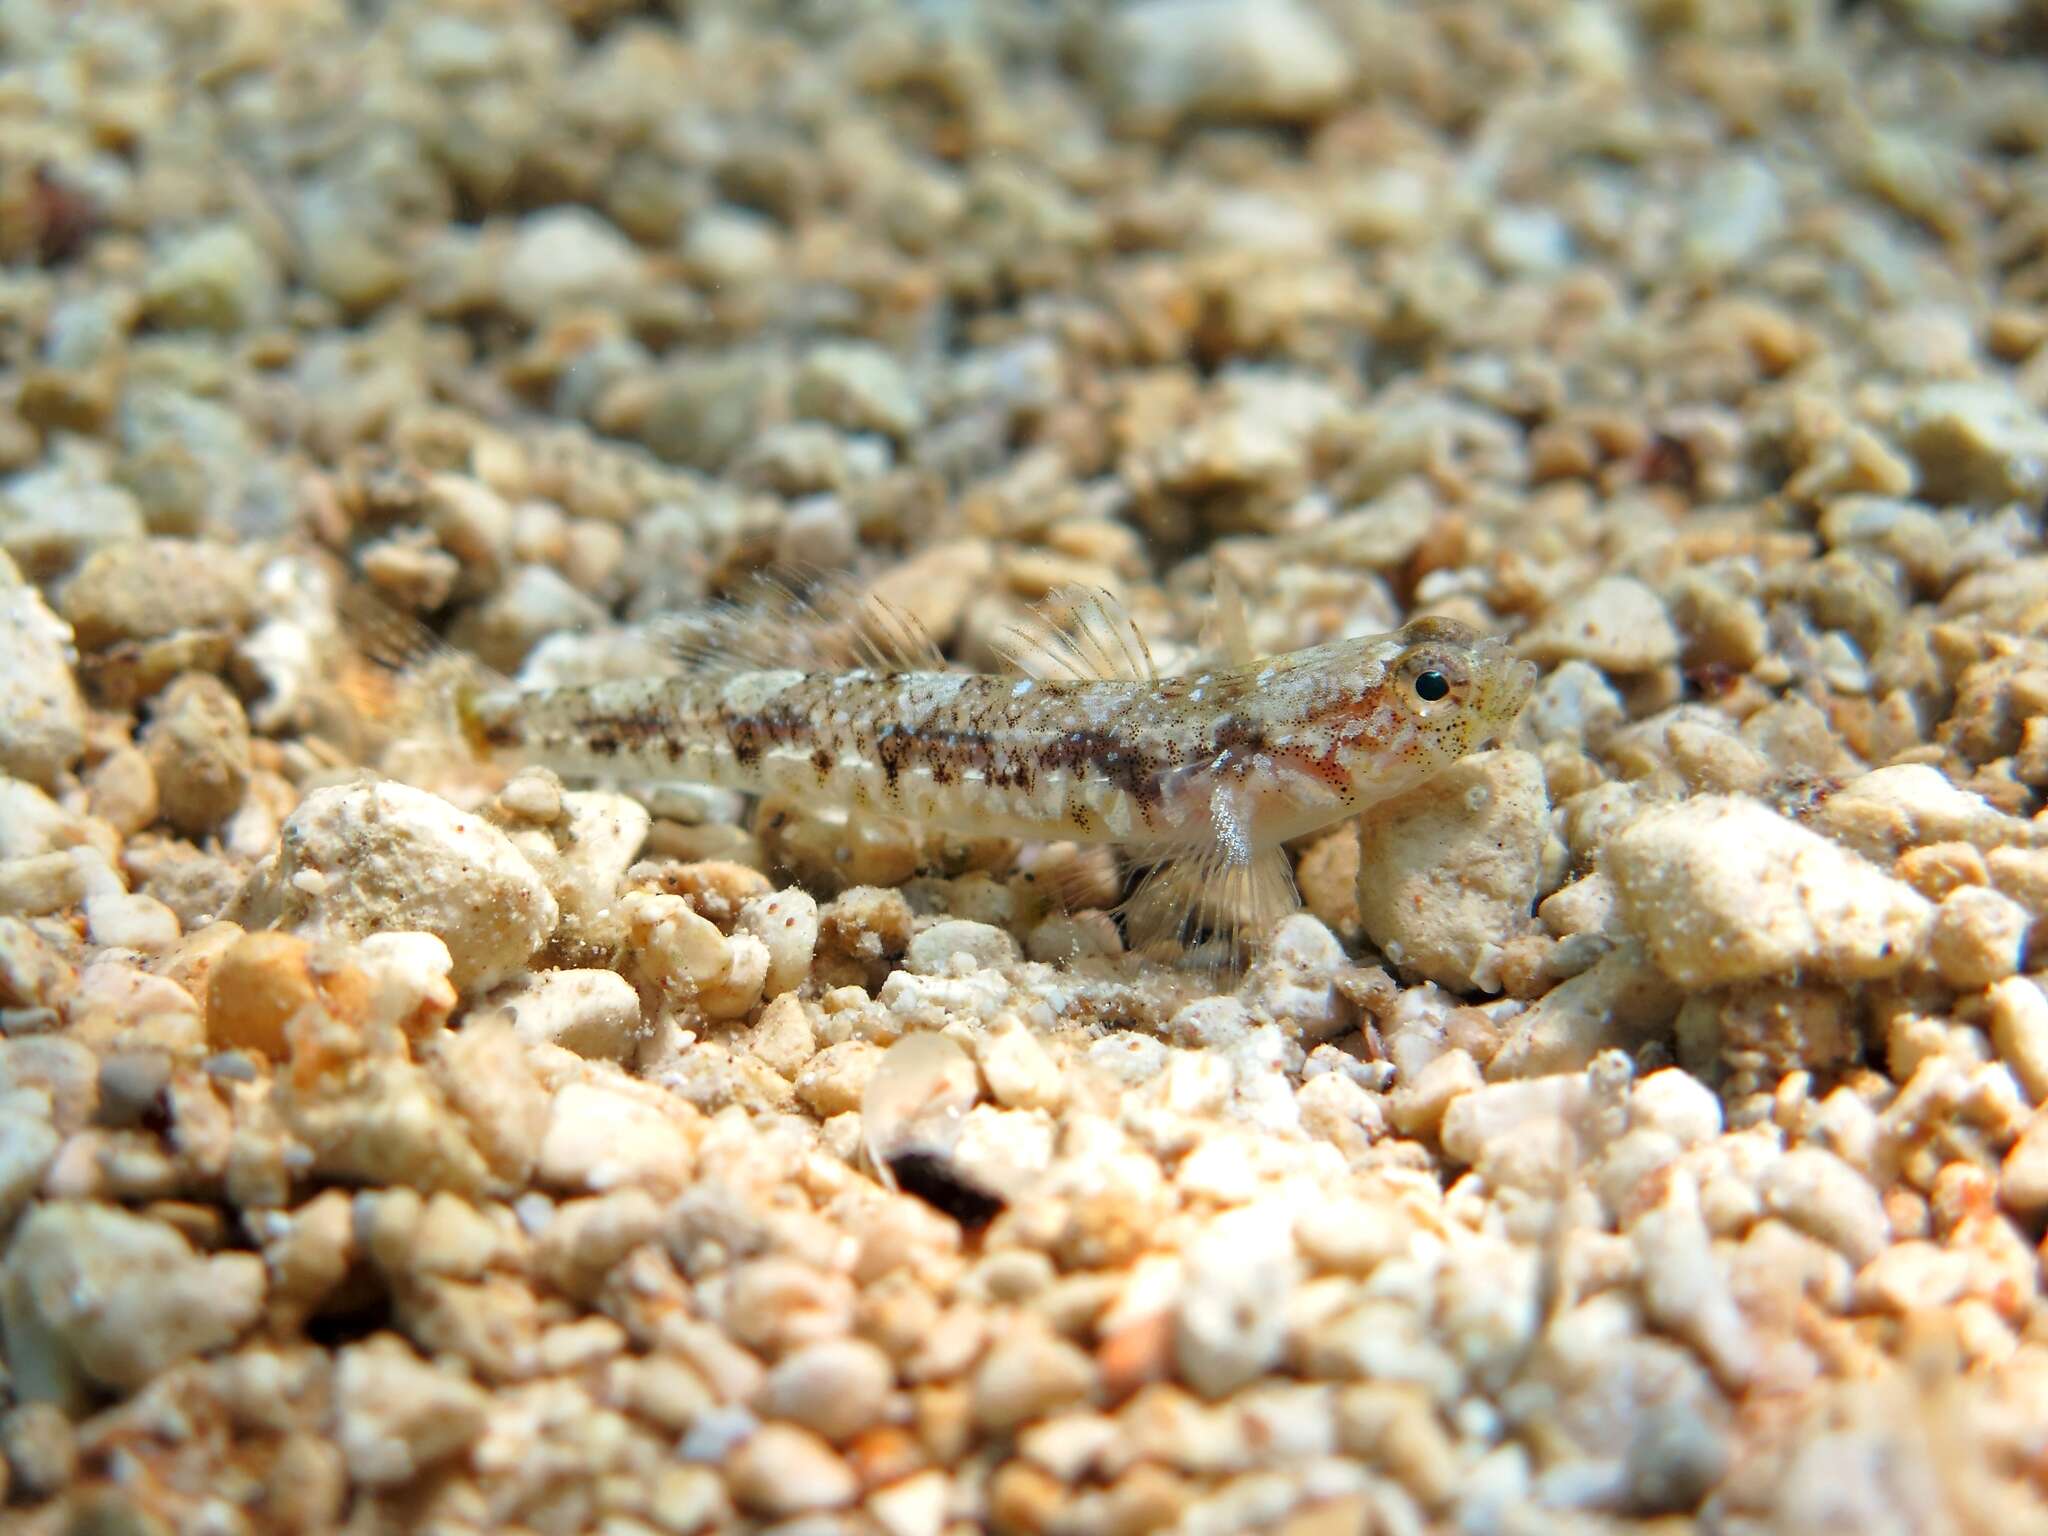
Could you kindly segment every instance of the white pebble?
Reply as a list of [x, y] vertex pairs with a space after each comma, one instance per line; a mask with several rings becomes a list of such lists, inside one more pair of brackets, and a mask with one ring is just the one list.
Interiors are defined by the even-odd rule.
[[1290, 1214], [1272, 1203], [1231, 1209], [1215, 1219], [1188, 1247], [1186, 1276], [1176, 1314], [1175, 1357], [1182, 1377], [1198, 1391], [1219, 1398], [1246, 1385], [1279, 1363], [1286, 1341], [1286, 1315], [1298, 1267]]
[[574, 969], [540, 972], [521, 983], [517, 991], [494, 999], [508, 1014], [519, 1037], [529, 1042], [558, 1045], [585, 1057], [623, 1062], [631, 1056], [641, 1031], [640, 996], [624, 977], [607, 969]]
[[1765, 1171], [1762, 1192], [1765, 1209], [1841, 1253], [1859, 1266], [1876, 1256], [1888, 1241], [1891, 1226], [1877, 1192], [1861, 1174], [1830, 1152], [1815, 1148], [1798, 1148], [1786, 1153]]
[[1930, 938], [1931, 956], [1944, 981], [1960, 990], [1974, 991], [2011, 977], [2021, 970], [2032, 920], [2031, 914], [2015, 900], [1985, 886], [1961, 886], [1944, 897], [1937, 910]]
[[1631, 1129], [1654, 1129], [1672, 1137], [1681, 1146], [1699, 1145], [1719, 1137], [1723, 1126], [1722, 1108], [1718, 1098], [1705, 1084], [1678, 1068], [1668, 1068], [1654, 1072], [1636, 1082], [1630, 1091], [1629, 1118]]
[[772, 999], [797, 988], [808, 978], [820, 930], [816, 899], [797, 887], [747, 899], [739, 913], [735, 929], [756, 936], [766, 948], [768, 960], [761, 993]]
[[317, 789], [287, 818], [269, 890], [244, 891], [249, 916], [308, 936], [355, 940], [383, 931], [421, 931], [439, 936], [453, 958], [452, 982], [464, 992], [480, 992], [518, 973], [558, 921], [559, 909], [533, 869], [499, 829], [429, 793], [390, 780]]
[[1802, 972], [1837, 981], [1875, 980], [1903, 971], [1923, 953], [1933, 908], [1913, 890], [1862, 859], [1751, 800], [1737, 797], [1705, 796], [1637, 817], [1609, 841], [1606, 867], [1615, 884], [1620, 918], [1666, 974], [1685, 987], [1706, 987]]
[[89, 897], [85, 904], [88, 940], [95, 945], [152, 952], [169, 948], [181, 938], [182, 930], [176, 914], [164, 903], [144, 894], [108, 892]]
[[560, 1188], [600, 1193], [629, 1185], [668, 1192], [677, 1191], [688, 1182], [694, 1161], [692, 1141], [679, 1122], [636, 1095], [590, 1083], [570, 1083], [556, 1092], [539, 1153], [539, 1178]]
[[84, 751], [85, 710], [70, 664], [72, 630], [48, 608], [37, 589], [22, 582], [9, 559], [0, 553], [0, 655], [8, 659], [0, 671], [0, 770], [33, 783], [47, 785], [78, 761]]

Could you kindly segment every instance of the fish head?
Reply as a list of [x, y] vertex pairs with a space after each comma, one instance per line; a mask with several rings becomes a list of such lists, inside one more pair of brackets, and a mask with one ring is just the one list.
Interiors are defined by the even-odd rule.
[[1505, 641], [1448, 618], [1424, 617], [1388, 634], [1335, 642], [1301, 654], [1308, 663], [1297, 694], [1296, 767], [1321, 779], [1351, 808], [1360, 808], [1423, 783], [1465, 756], [1501, 739], [1533, 691], [1535, 665], [1514, 655]]

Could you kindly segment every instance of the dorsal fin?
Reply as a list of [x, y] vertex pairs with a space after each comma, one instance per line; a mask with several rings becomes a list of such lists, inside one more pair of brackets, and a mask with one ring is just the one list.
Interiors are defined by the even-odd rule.
[[807, 671], [833, 671], [859, 667], [886, 673], [944, 671], [948, 666], [937, 644], [913, 616], [847, 577], [833, 577], [799, 587], [787, 579], [763, 575], [752, 578], [734, 598], [655, 621], [651, 629], [665, 649], [687, 670], [713, 673], [794, 668]]
[[1157, 675], [1148, 644], [1116, 597], [1101, 588], [1069, 585], [1054, 592], [1022, 622], [1001, 634], [994, 643], [998, 653], [1025, 675], [1040, 681], [1153, 681]]
[[916, 617], [878, 594], [870, 593], [864, 598], [857, 616], [857, 649], [869, 668], [884, 672], [923, 672], [947, 670], [947, 663], [937, 644]]
[[479, 756], [486, 755], [474, 737], [469, 703], [480, 694], [509, 689], [514, 685], [471, 654], [450, 644], [365, 585], [351, 582], [336, 595], [336, 613], [343, 643], [336, 676], [339, 695], [348, 702], [351, 727], [381, 736], [433, 735], [458, 736]]
[[1219, 653], [1227, 667], [1245, 666], [1258, 658], [1249, 635], [1248, 619], [1242, 586], [1226, 565], [1213, 561], [1214, 577], [1213, 582], [1214, 604], [1207, 643]]

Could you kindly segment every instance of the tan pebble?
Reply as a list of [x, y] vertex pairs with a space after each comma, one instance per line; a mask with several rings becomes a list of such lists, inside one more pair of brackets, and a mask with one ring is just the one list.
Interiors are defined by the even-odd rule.
[[904, 968], [917, 975], [955, 975], [1012, 964], [1020, 957], [1016, 941], [1005, 931], [984, 923], [949, 918], [924, 929], [911, 938], [904, 955]]
[[415, 1275], [434, 1275], [475, 1280], [496, 1262], [514, 1259], [520, 1251], [508, 1228], [511, 1213], [503, 1206], [481, 1208], [450, 1192], [441, 1190], [426, 1198], [406, 1256], [406, 1270]]
[[723, 1471], [728, 1488], [740, 1506], [767, 1517], [779, 1519], [848, 1505], [857, 1497], [858, 1488], [851, 1470], [821, 1437], [794, 1425], [768, 1422], [726, 1458]]
[[1985, 857], [1971, 844], [1952, 840], [1907, 850], [1899, 855], [1893, 870], [1896, 877], [1911, 885], [1929, 900], [1937, 902], [1963, 886], [1982, 886], [1991, 883]]
[[1711, 728], [1694, 721], [1680, 720], [1670, 724], [1665, 734], [1672, 765], [1693, 791], [1701, 793], [1754, 794], [1762, 792], [1774, 775], [1771, 762], [1729, 730]]
[[0, 1038], [0, 1095], [26, 1094], [24, 1110], [49, 1121], [60, 1135], [68, 1137], [84, 1127], [96, 1112], [100, 1101], [99, 1062], [91, 1048], [67, 1034], [43, 1034]]
[[395, 1334], [381, 1334], [340, 1351], [334, 1374], [334, 1436], [346, 1459], [352, 1479], [368, 1487], [392, 1487], [408, 1483], [426, 1469], [459, 1454], [484, 1430], [488, 1400], [482, 1390], [462, 1377], [426, 1362]]
[[1005, 1108], [1056, 1110], [1064, 1095], [1065, 1085], [1061, 1071], [1036, 1034], [1015, 1014], [1004, 1014], [976, 1039], [976, 1058], [993, 1099]]
[[156, 821], [159, 809], [158, 786], [148, 753], [123, 743], [110, 752], [84, 774], [91, 813], [109, 822], [125, 836], [131, 836]]
[[728, 970], [726, 936], [682, 896], [635, 891], [628, 894], [619, 904], [640, 969], [655, 983], [679, 985], [690, 991], [719, 981]]
[[128, 640], [143, 641], [171, 636], [181, 631], [240, 627], [249, 616], [252, 595], [248, 571], [241, 556], [226, 546], [172, 538], [155, 538], [109, 545], [91, 554], [63, 590], [63, 610], [83, 651], [99, 651]]
[[1854, 1020], [1837, 988], [1766, 983], [1689, 996], [1677, 1016], [1676, 1031], [1681, 1061], [1691, 1071], [1711, 1076], [1724, 1062], [1755, 1062], [1764, 1073], [1775, 1075], [1805, 1069], [1824, 1071], [1852, 1061], [1861, 1047]]
[[101, 947], [133, 950], [153, 954], [168, 950], [176, 944], [182, 933], [176, 913], [163, 903], [145, 894], [108, 891], [89, 895], [83, 904], [89, 943]]
[[654, 1239], [660, 1229], [661, 1207], [644, 1189], [625, 1189], [601, 1196], [567, 1201], [554, 1208], [536, 1240], [534, 1261], [537, 1272], [560, 1292], [585, 1300], [629, 1251]]
[[1871, 859], [1889, 861], [1906, 849], [1950, 841], [1966, 842], [1984, 850], [2028, 842], [2035, 835], [2027, 823], [2001, 813], [1981, 796], [1955, 786], [1941, 771], [1924, 764], [1904, 764], [1881, 768], [1855, 778], [1821, 802], [1815, 824], [1842, 843]]
[[1670, 1136], [1679, 1146], [1690, 1147], [1710, 1143], [1723, 1132], [1723, 1112], [1719, 1097], [1700, 1080], [1676, 1068], [1665, 1068], [1638, 1079], [1629, 1092], [1629, 1119], [1631, 1128], [1655, 1130]]
[[2048, 1103], [2048, 997], [2034, 978], [2011, 977], [1994, 985], [1989, 992], [1989, 1032], [2000, 1059], [2006, 1063], [2030, 1103], [2037, 1105]]
[[1052, 1475], [1021, 1459], [1011, 1459], [997, 1468], [988, 1485], [988, 1512], [994, 1529], [1016, 1533], [1020, 1536], [1035, 1536], [1052, 1530], [1068, 1500], [1067, 1490]]
[[1483, 1087], [1483, 1079], [1475, 1060], [1463, 1049], [1450, 1048], [1432, 1060], [1409, 1082], [1398, 1084], [1390, 1098], [1389, 1113], [1394, 1125], [1406, 1136], [1432, 1135], [1442, 1123], [1449, 1107], [1461, 1097]]
[[893, 1365], [880, 1349], [862, 1339], [829, 1339], [797, 1349], [777, 1362], [768, 1375], [762, 1409], [768, 1415], [793, 1422], [836, 1443], [848, 1440], [877, 1423], [884, 1411], [896, 1377]]
[[944, 1465], [956, 1463], [967, 1453], [975, 1430], [969, 1383], [955, 1380], [930, 1382], [919, 1385], [913, 1394], [914, 1420], [918, 1440], [933, 1463]]
[[1297, 882], [1306, 908], [1341, 938], [1356, 942], [1362, 931], [1358, 902], [1357, 885], [1360, 860], [1357, 831], [1348, 824], [1321, 837], [1302, 854], [1297, 870]]
[[732, 1339], [747, 1348], [775, 1355], [809, 1343], [842, 1337], [850, 1330], [855, 1299], [852, 1284], [844, 1274], [828, 1271], [792, 1257], [764, 1257], [739, 1265], [732, 1273], [721, 1323]]
[[1918, 1190], [1897, 1183], [1884, 1191], [1883, 1202], [1895, 1242], [1927, 1238], [1932, 1232], [1931, 1217], [1925, 1197]]
[[1921, 495], [1934, 502], [1978, 500], [1995, 503], [2039, 493], [2044, 477], [2042, 458], [2048, 454], [2048, 420], [2009, 384], [1975, 380], [1942, 380], [1917, 386], [1899, 401], [1895, 430], [1921, 469]]
[[682, 1359], [666, 1353], [647, 1356], [630, 1355], [612, 1361], [604, 1376], [606, 1400], [671, 1432], [682, 1433], [716, 1405], [718, 1398], [704, 1376]]
[[699, 987], [696, 1004], [706, 1018], [717, 1021], [737, 1020], [748, 1014], [759, 1004], [772, 961], [768, 948], [760, 939], [749, 933], [739, 932], [725, 941], [725, 971], [714, 981]]
[[284, 1531], [311, 1531], [325, 1529], [339, 1522], [348, 1490], [348, 1473], [341, 1450], [323, 1435], [294, 1431], [282, 1437], [264, 1480], [261, 1509]]
[[1641, 814], [1645, 807], [1640, 793], [1629, 784], [1603, 782], [1577, 794], [1561, 807], [1564, 812], [1566, 841], [1574, 860], [1582, 864], [1596, 859], [1618, 831]]
[[729, 1528], [734, 1517], [729, 1495], [717, 1472], [709, 1467], [671, 1464], [656, 1469], [649, 1480], [647, 1514], [663, 1531], [683, 1536]]
[[463, 1360], [488, 1382], [503, 1382], [528, 1378], [536, 1372], [540, 1323], [539, 1300], [521, 1279], [496, 1273], [470, 1283], [432, 1275], [417, 1279], [404, 1291], [395, 1314], [400, 1327], [423, 1349], [436, 1356]]
[[1285, 1349], [1288, 1307], [1299, 1269], [1290, 1214], [1273, 1201], [1237, 1207], [1216, 1217], [1185, 1246], [1186, 1275], [1177, 1303], [1175, 1358], [1178, 1375], [1205, 1396], [1220, 1399], [1277, 1366]]
[[9, 1292], [9, 1350], [17, 1392], [31, 1400], [75, 1402], [82, 1377], [116, 1390], [133, 1391], [182, 1360], [222, 1348], [242, 1335], [261, 1314], [268, 1284], [262, 1260], [248, 1253], [201, 1255], [173, 1227], [116, 1208], [59, 1200], [35, 1205], [15, 1231], [0, 1280]]
[[1949, 1307], [1970, 1283], [1970, 1263], [1961, 1253], [1918, 1240], [1892, 1244], [1855, 1274], [1855, 1307], [1861, 1310], [1906, 1315], [1934, 1307]]
[[1371, 808], [1358, 824], [1360, 850], [1357, 905], [1364, 931], [1404, 973], [1467, 992], [1496, 981], [1483, 967], [1485, 957], [1523, 923], [1536, 897], [1543, 845], [1549, 831], [1549, 807], [1540, 763], [1532, 753], [1494, 750], [1466, 758], [1418, 790]]
[[1039, 1328], [1026, 1326], [1003, 1331], [975, 1371], [973, 1386], [973, 1411], [976, 1422], [986, 1431], [1002, 1433], [1087, 1398], [1096, 1386], [1094, 1361], [1073, 1345]]
[[796, 1091], [805, 1106], [822, 1119], [859, 1108], [869, 1082], [881, 1064], [883, 1049], [867, 1041], [853, 1040], [830, 1046], [813, 1057], [796, 1076]]
[[0, 771], [49, 787], [78, 760], [86, 745], [86, 711], [69, 657], [72, 630], [52, 613], [37, 588], [21, 580], [11, 560], [0, 552], [0, 652], [9, 658], [4, 677], [0, 677]]
[[1415, 1224], [1401, 1208], [1374, 1200], [1338, 1199], [1308, 1209], [1295, 1218], [1295, 1239], [1305, 1258], [1322, 1269], [1363, 1278], [1385, 1261], [1404, 1255], [1415, 1236]]
[[1162, 1310], [1132, 1320], [1104, 1336], [1095, 1354], [1106, 1399], [1113, 1403], [1123, 1401], [1144, 1386], [1166, 1380], [1173, 1370], [1175, 1321], [1172, 1311]]
[[649, 856], [692, 862], [714, 861], [736, 863], [759, 869], [768, 868], [768, 858], [759, 839], [743, 828], [724, 823], [687, 824], [667, 819], [657, 819], [652, 822], [647, 842]]
[[878, 958], [900, 956], [908, 946], [913, 926], [910, 908], [899, 891], [871, 886], [857, 886], [847, 890], [821, 910], [821, 941], [828, 941], [841, 952], [860, 958]]
[[1186, 1479], [1166, 1467], [1147, 1461], [1130, 1468], [1109, 1488], [1104, 1507], [1104, 1536], [1140, 1536], [1144, 1533], [1177, 1529], [1197, 1498], [1198, 1489]]
[[52, 1403], [30, 1402], [12, 1407], [0, 1421], [0, 1446], [15, 1489], [30, 1501], [40, 1501], [60, 1494], [71, 1481], [77, 1464], [77, 1443], [73, 1426], [62, 1410]]
[[295, 934], [259, 930], [239, 937], [208, 970], [206, 981], [206, 1028], [209, 1045], [218, 1050], [252, 1050], [278, 1061], [287, 1055], [286, 1024], [297, 1011], [318, 999], [319, 991], [308, 962], [309, 945]]
[[1613, 916], [1614, 894], [1612, 882], [1597, 872], [1578, 879], [1547, 896], [1537, 907], [1538, 917], [1549, 932], [1560, 939], [1579, 934], [1597, 934], [1607, 931]]
[[270, 1274], [272, 1316], [300, 1320], [309, 1315], [341, 1284], [358, 1256], [352, 1202], [346, 1192], [328, 1189], [289, 1213], [274, 1213], [263, 1230], [263, 1255]]
[[1123, 952], [1123, 937], [1109, 913], [1098, 911], [1089, 911], [1071, 915], [1058, 913], [1048, 916], [1029, 929], [1024, 947], [1027, 958], [1044, 963], [1074, 963], [1087, 958], [1117, 955]]
[[1495, 965], [1503, 997], [1517, 997], [1523, 1001], [1533, 1001], [1574, 971], [1561, 964], [1563, 946], [1546, 934], [1525, 934], [1520, 938], [1512, 938], [1503, 944]]
[[870, 1494], [864, 1505], [866, 1512], [886, 1536], [942, 1536], [953, 1494], [952, 1480], [945, 1471], [931, 1469], [897, 1481]]
[[1345, 1386], [1337, 1395], [1338, 1442], [1346, 1454], [1364, 1457], [1383, 1467], [1427, 1509], [1438, 1509], [1450, 1501], [1460, 1484], [1458, 1448], [1423, 1389], [1398, 1383], [1369, 1382]]
[[1519, 642], [1522, 653], [1540, 662], [1555, 664], [1578, 658], [1611, 673], [1626, 675], [1650, 671], [1677, 658], [1679, 639], [1663, 604], [1654, 592], [1631, 577], [1610, 576], [1599, 579], [1541, 621]]
[[1766, 1170], [1762, 1192], [1765, 1209], [1846, 1255], [1854, 1263], [1866, 1263], [1881, 1251], [1889, 1237], [1889, 1223], [1878, 1195], [1864, 1177], [1832, 1154], [1816, 1148], [1800, 1148], [1789, 1152]]
[[546, 769], [527, 769], [514, 776], [499, 793], [498, 803], [512, 818], [538, 825], [547, 825], [559, 820], [565, 811], [561, 779]]
[[1682, 575], [1668, 593], [1672, 620], [1684, 638], [1683, 653], [1687, 667], [1720, 666], [1736, 673], [1746, 673], [1764, 656], [1768, 643], [1768, 631], [1761, 605], [1735, 588], [1732, 582], [1720, 573], [1695, 571]]
[[1658, 1031], [1678, 1013], [1683, 993], [1645, 958], [1641, 945], [1626, 939], [1614, 945], [1592, 965], [1549, 990], [1509, 1026], [1509, 1033], [1487, 1065], [1487, 1075], [1495, 1081], [1583, 1069], [1604, 1049], [1632, 1049]]
[[1964, 886], [1953, 891], [1940, 902], [1930, 938], [1930, 953], [1945, 982], [1961, 990], [1979, 990], [2019, 972], [2032, 919], [2023, 907], [1999, 892], [1980, 886]]
[[2048, 928], [2048, 849], [2009, 847], [1991, 849], [1986, 861], [1991, 883], [2000, 891], [2016, 900], [2034, 916], [2038, 928]]
[[692, 907], [721, 928], [730, 930], [746, 903], [773, 895], [773, 887], [765, 875], [744, 864], [720, 858], [658, 868], [642, 864], [629, 873], [629, 878], [642, 878], [649, 874], [658, 874], [659, 891], [688, 898]]
[[218, 679], [199, 672], [178, 679], [156, 701], [151, 722], [142, 739], [155, 780], [163, 818], [179, 831], [196, 838], [214, 830], [240, 806], [251, 779], [250, 729], [238, 698]]
[[885, 1424], [857, 1435], [845, 1449], [844, 1453], [861, 1486], [872, 1489], [884, 1487], [916, 1473], [926, 1466], [928, 1458], [924, 1445], [908, 1430], [896, 1424]]
[[755, 826], [766, 848], [808, 886], [825, 889], [856, 887], [897, 887], [914, 876], [924, 860], [916, 830], [901, 821], [860, 818], [849, 821], [843, 814], [763, 800]]
[[75, 983], [77, 973], [69, 962], [27, 922], [17, 917], [0, 915], [0, 1007], [17, 1008], [59, 1007]]
[[2005, 1207], [2023, 1218], [2030, 1218], [2048, 1207], [2048, 1123], [2047, 1112], [2037, 1112], [2025, 1131], [2007, 1153], [2001, 1167], [1999, 1190], [2001, 1201]]
[[10, 1225], [43, 1185], [45, 1176], [60, 1148], [60, 1137], [45, 1114], [29, 1110], [0, 1109], [0, 1225]]
[[817, 1051], [816, 1037], [809, 1013], [797, 997], [786, 992], [766, 1004], [757, 1023], [739, 1040], [741, 1045], [752, 1052], [756, 1060], [786, 1079], [792, 1080]]
[[424, 541], [419, 530], [409, 530], [404, 535], [375, 541], [363, 547], [359, 557], [362, 575], [401, 609], [416, 612], [430, 612], [448, 603], [465, 571], [460, 561], [451, 554]]

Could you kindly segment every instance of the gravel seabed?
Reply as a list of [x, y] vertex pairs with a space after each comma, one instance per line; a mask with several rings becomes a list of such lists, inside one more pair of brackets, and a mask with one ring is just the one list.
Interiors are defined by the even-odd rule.
[[[2048, 13], [2037, 0], [1686, 0], [629, 3], [625, 0], [0, 0], [0, 1522], [9, 1532], [1094, 1533], [1997, 1533], [2047, 1530], [2048, 920]], [[1294, 852], [1306, 905], [1222, 982], [1122, 952], [1117, 869], [1074, 848], [928, 836], [682, 786], [590, 785], [473, 761], [343, 633], [338, 599], [361, 584], [489, 665], [538, 684], [646, 669], [650, 620], [794, 561], [874, 584], [973, 666], [1029, 601], [1076, 580], [1117, 592], [1168, 665], [1197, 654], [1220, 572], [1246, 591], [1254, 641], [1273, 652], [1437, 612], [1510, 636], [1544, 677], [1507, 743]]]

